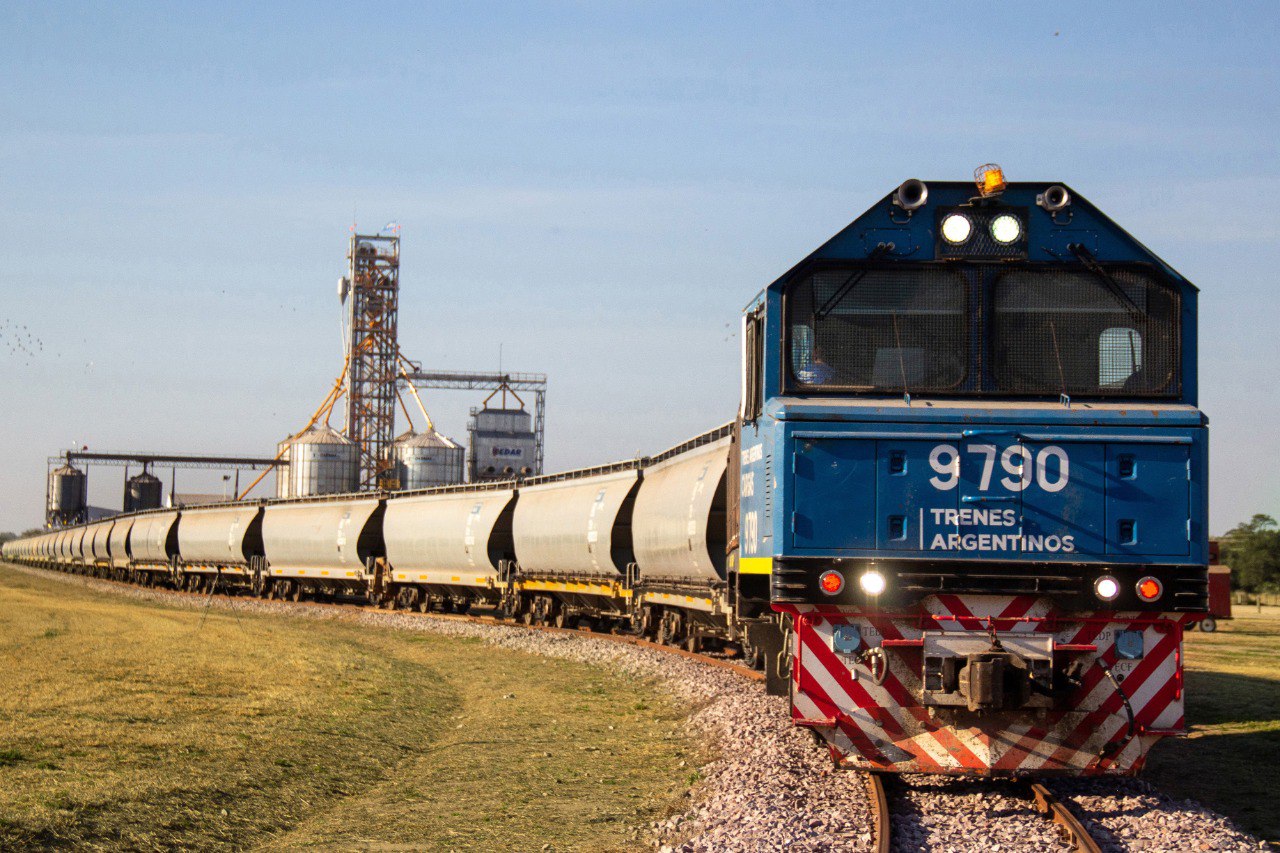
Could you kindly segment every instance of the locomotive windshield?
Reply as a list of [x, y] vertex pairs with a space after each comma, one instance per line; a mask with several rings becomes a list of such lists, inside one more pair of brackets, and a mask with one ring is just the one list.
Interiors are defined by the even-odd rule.
[[900, 389], [904, 386], [921, 390], [946, 391], [958, 389], [966, 380], [968, 370], [967, 289], [965, 278], [958, 271], [936, 268], [839, 269], [816, 272], [789, 291], [792, 372], [798, 384], [855, 390]]
[[1138, 397], [1170, 397], [1179, 393], [1179, 296], [1148, 271], [1129, 268], [1064, 269], [1060, 267], [949, 266], [944, 267], [840, 268], [819, 270], [791, 285], [787, 297], [790, 386], [798, 392], [972, 393]]

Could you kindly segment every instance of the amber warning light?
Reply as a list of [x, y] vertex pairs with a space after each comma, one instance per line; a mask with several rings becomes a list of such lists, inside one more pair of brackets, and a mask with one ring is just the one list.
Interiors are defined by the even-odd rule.
[[1001, 167], [993, 163], [981, 165], [976, 169], [974, 175], [977, 188], [983, 197], [999, 194], [1006, 189], [1006, 181]]

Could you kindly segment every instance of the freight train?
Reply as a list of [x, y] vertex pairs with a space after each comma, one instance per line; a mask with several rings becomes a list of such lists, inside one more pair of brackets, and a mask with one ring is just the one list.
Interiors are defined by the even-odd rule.
[[489, 608], [515, 620], [637, 632], [661, 643], [731, 650], [765, 671], [769, 690], [789, 696], [792, 720], [824, 737], [838, 766], [883, 771], [1005, 776], [1134, 774], [1159, 738], [1185, 733], [1181, 633], [1207, 610], [1207, 420], [1197, 407], [1195, 287], [1072, 189], [1060, 184], [1006, 182], [998, 167], [982, 167], [974, 183], [906, 181], [758, 294], [742, 316], [742, 404], [735, 420], [655, 456], [529, 479], [410, 491], [240, 503], [136, 513], [7, 543], [4, 559], [137, 582], [271, 597], [362, 596], [375, 605], [423, 610]]

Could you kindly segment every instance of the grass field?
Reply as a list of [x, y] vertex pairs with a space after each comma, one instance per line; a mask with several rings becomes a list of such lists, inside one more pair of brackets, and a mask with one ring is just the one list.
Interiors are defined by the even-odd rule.
[[213, 847], [536, 850], [614, 850], [630, 846], [629, 830], [668, 811], [687, 789], [696, 748], [674, 732], [685, 713], [644, 684], [584, 665], [515, 653], [472, 641], [358, 628], [349, 624], [213, 611], [199, 613], [102, 594], [0, 567], [0, 849], [62, 846], [145, 849]]
[[1167, 740], [1152, 751], [1146, 775], [1154, 784], [1173, 796], [1194, 798], [1234, 818], [1243, 827], [1272, 842], [1280, 840], [1280, 811], [1272, 798], [1280, 789], [1280, 608], [1272, 606], [1259, 615], [1253, 607], [1236, 607], [1234, 621], [1222, 621], [1214, 634], [1189, 633], [1186, 648], [1187, 717], [1193, 733], [1185, 740]]

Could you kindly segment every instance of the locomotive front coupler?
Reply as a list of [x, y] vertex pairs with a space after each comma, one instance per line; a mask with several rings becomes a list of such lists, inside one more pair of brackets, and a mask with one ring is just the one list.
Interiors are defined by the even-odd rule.
[[1053, 636], [1022, 633], [999, 633], [989, 626], [987, 632], [925, 631], [922, 645], [922, 705], [963, 707], [972, 712], [1053, 707]]

